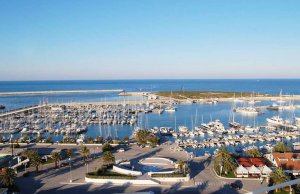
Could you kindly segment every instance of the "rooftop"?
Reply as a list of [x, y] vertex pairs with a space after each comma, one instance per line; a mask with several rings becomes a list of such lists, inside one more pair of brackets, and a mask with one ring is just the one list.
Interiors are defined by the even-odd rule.
[[289, 152], [287, 153], [273, 153], [273, 158], [274, 158], [276, 163], [278, 167], [282, 167], [285, 170], [300, 170], [300, 153], [297, 153]]
[[239, 158], [237, 161], [238, 164], [243, 166], [244, 167], [250, 167], [254, 165], [256, 167], [258, 167], [266, 165], [263, 159], [259, 158]]

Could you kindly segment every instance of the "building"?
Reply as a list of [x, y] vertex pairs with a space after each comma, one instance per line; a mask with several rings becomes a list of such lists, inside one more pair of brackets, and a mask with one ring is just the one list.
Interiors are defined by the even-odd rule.
[[273, 153], [268, 155], [268, 159], [277, 167], [281, 167], [286, 173], [289, 173], [295, 175], [300, 175], [300, 153], [286, 152], [288, 153]]
[[254, 178], [269, 177], [269, 176], [272, 171], [266, 164], [264, 160], [261, 158], [239, 158], [237, 161], [238, 166], [236, 170], [236, 176], [239, 178], [253, 177]]

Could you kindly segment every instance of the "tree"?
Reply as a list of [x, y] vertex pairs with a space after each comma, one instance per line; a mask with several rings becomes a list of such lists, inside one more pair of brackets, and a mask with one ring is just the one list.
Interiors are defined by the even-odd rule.
[[159, 144], [160, 139], [155, 135], [154, 134], [150, 134], [149, 136], [148, 134], [147, 140], [150, 144], [151, 146], [155, 146]]
[[274, 147], [273, 151], [274, 149], [274, 152], [289, 152], [293, 149], [291, 147], [286, 145], [282, 142], [280, 142]]
[[185, 163], [181, 160], [180, 159], [177, 163], [178, 167], [178, 171], [181, 173], [183, 173], [184, 167], [185, 167]]
[[21, 153], [22, 156], [28, 158], [29, 160], [32, 154], [33, 150], [28, 149]]
[[70, 149], [69, 149], [65, 150], [65, 151], [67, 158], [72, 158], [73, 154], [73, 151]]
[[113, 152], [108, 151], [104, 152], [104, 153], [102, 157], [102, 161], [104, 165], [110, 166], [114, 164], [115, 162], [115, 158], [113, 154], [111, 153]]
[[87, 161], [86, 162], [87, 159], [90, 155], [90, 150], [85, 146], [84, 146], [80, 148], [80, 153], [83, 158], [85, 165]]
[[257, 148], [250, 148], [252, 149], [248, 149], [246, 152], [246, 154], [247, 156], [252, 158], [257, 157], [261, 157], [262, 156], [260, 152], [259, 152]]
[[55, 152], [53, 153], [52, 154], [52, 159], [53, 159], [55, 164], [55, 168], [58, 168], [58, 163], [60, 160], [60, 153], [59, 152]]
[[102, 136], [98, 136], [97, 139], [97, 143], [102, 144], [103, 142], [103, 137]]
[[30, 150], [29, 159], [30, 161], [33, 166], [35, 166], [36, 170], [37, 173], [39, 171], [39, 167], [42, 162], [42, 160], [38, 153], [37, 152], [37, 151], [32, 150], [31, 152]]
[[113, 141], [113, 144], [119, 144], [119, 138], [117, 137], [115, 137]]
[[42, 136], [38, 135], [38, 136], [36, 140], [37, 144], [38, 143], [42, 142]]
[[110, 151], [112, 150], [112, 147], [109, 143], [105, 142], [107, 143], [103, 144], [102, 149], [103, 152]]
[[15, 182], [16, 174], [14, 170], [10, 168], [6, 168], [8, 167], [4, 168], [3, 168], [1, 172], [0, 179], [2, 185], [6, 187], [10, 187], [14, 186]]
[[[287, 177], [282, 169], [283, 168], [277, 168], [271, 173], [270, 177], [273, 183], [273, 185], [280, 184], [285, 182], [289, 180], [289, 177]], [[277, 193], [277, 188], [276, 191]]]
[[123, 140], [124, 143], [128, 143], [129, 141], [129, 137], [128, 136], [124, 136], [123, 139]]
[[90, 144], [94, 143], [94, 141], [93, 137], [89, 136], [87, 139], [87, 143], [91, 143]]
[[53, 143], [52, 136], [49, 135], [46, 140], [46, 143]]
[[221, 175], [224, 170], [225, 175], [226, 174], [228, 174], [228, 172], [231, 172], [235, 170], [237, 165], [236, 164], [233, 157], [232, 156], [225, 147], [222, 147], [220, 151], [217, 153], [214, 164], [215, 170]]
[[136, 139], [138, 144], [140, 144], [145, 145], [147, 142], [147, 138], [149, 134], [150, 133], [146, 130], [139, 130], [136, 134]]

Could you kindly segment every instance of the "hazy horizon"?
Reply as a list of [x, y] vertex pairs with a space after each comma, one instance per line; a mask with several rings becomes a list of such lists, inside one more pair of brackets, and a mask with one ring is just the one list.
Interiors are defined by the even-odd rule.
[[96, 0], [84, 1], [59, 0], [47, 1], [8, 1], [0, 0], [0, 80], [5, 81], [72, 80], [107, 80], [166, 79], [300, 79], [300, 14], [298, 10], [300, 2], [295, 0], [254, 1], [225, 0], [221, 1], [190, 1], [168, 0], [164, 1], [130, 0], [100, 1]]

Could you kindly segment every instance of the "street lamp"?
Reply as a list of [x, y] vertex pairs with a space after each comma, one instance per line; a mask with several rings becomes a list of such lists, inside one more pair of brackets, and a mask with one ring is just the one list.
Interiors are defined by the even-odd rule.
[[10, 137], [11, 149], [12, 147], [11, 154], [13, 158], [14, 153], [14, 149], [13, 138], [13, 134], [11, 134]]
[[89, 170], [88, 163], [88, 161], [86, 164], [87, 164], [87, 174]]
[[96, 148], [94, 146], [94, 160], [95, 158], [95, 150]]
[[72, 177], [71, 166], [72, 168], [72, 160], [70, 156], [69, 160], [70, 168], [70, 181], [68, 182], [72, 183], [73, 182]]

